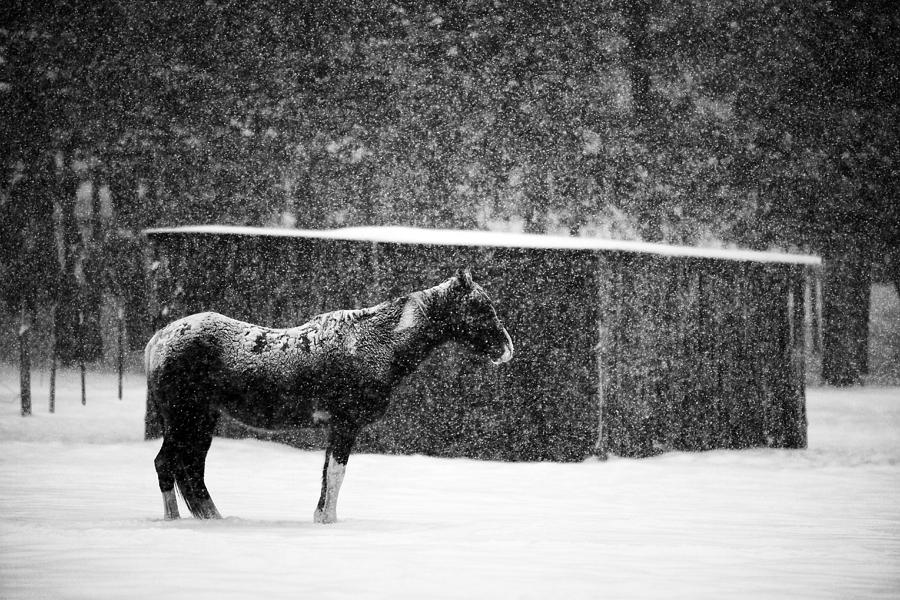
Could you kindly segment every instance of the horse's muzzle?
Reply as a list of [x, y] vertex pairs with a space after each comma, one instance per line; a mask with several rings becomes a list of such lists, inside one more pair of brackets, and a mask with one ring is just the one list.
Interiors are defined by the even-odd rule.
[[514, 348], [513, 343], [506, 329], [503, 327], [503, 333], [505, 337], [503, 354], [497, 359], [492, 359], [492, 363], [495, 365], [499, 365], [510, 361], [514, 354]]

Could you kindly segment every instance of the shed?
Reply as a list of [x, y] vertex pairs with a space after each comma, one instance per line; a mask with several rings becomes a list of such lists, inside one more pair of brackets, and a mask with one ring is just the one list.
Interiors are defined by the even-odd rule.
[[[152, 310], [159, 326], [184, 315], [207, 310], [274, 327], [294, 326], [323, 311], [367, 306], [444, 281], [458, 266], [468, 266], [494, 299], [518, 350], [512, 362], [498, 368], [450, 344], [440, 349], [397, 389], [386, 417], [359, 436], [359, 450], [509, 460], [580, 460], [589, 455], [645, 456], [668, 450], [761, 447], [801, 448], [806, 446], [804, 300], [808, 270], [821, 263], [815, 256], [730, 249], [712, 249], [612, 240], [515, 233], [379, 227], [311, 231], [217, 226], [147, 229], [153, 273]], [[315, 431], [299, 431], [283, 440], [302, 446], [317, 446], [323, 437]], [[160, 433], [148, 407], [148, 437]], [[240, 429], [226, 424], [220, 434], [245, 435]]]

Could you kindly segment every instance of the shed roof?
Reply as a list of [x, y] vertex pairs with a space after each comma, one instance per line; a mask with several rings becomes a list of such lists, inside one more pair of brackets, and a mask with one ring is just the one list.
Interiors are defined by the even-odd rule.
[[312, 238], [387, 243], [543, 249], [611, 251], [617, 252], [646, 253], [664, 256], [721, 259], [725, 260], [816, 265], [822, 264], [820, 257], [812, 255], [727, 248], [698, 247], [587, 237], [578, 237], [508, 232], [415, 228], [394, 226], [384, 227], [357, 227], [334, 229], [312, 230], [277, 228], [265, 228], [219, 225], [197, 225], [191, 226], [146, 229], [144, 233], [151, 236], [165, 234], [188, 235], [222, 235]]

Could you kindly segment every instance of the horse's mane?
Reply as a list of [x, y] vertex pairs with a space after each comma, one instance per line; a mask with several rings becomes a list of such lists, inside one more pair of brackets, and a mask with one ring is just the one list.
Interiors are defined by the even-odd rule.
[[435, 312], [445, 309], [444, 301], [456, 279], [451, 278], [433, 287], [412, 292], [406, 295], [393, 298], [373, 306], [355, 309], [341, 309], [318, 314], [307, 322], [292, 329], [303, 331], [318, 330], [326, 335], [347, 325], [381, 317], [390, 322], [396, 320], [398, 329], [406, 328], [419, 319], [432, 320]]
[[[409, 297], [414, 299], [426, 317], [428, 316], [428, 312], [437, 308], [447, 308], [443, 301], [447, 299], [453, 286], [457, 281], [456, 276], [437, 285], [427, 289], [411, 293]], [[491, 302], [490, 298], [484, 288], [477, 283], [471, 282], [471, 289], [477, 294], [483, 296], [486, 301]]]
[[408, 302], [412, 302], [419, 316], [430, 319], [433, 311], [445, 308], [443, 302], [446, 298], [456, 278], [451, 278], [433, 287], [411, 293], [403, 298]]

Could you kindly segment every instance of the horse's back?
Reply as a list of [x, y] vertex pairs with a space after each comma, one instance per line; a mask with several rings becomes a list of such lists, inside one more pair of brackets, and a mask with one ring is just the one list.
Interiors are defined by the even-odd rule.
[[[145, 357], [149, 393], [159, 396], [161, 404], [184, 406], [212, 406], [249, 425], [265, 428], [277, 422], [296, 424], [308, 422], [319, 405], [365, 396], [387, 396], [391, 330], [380, 331], [380, 320], [375, 318], [388, 307], [383, 304], [369, 309], [323, 313], [301, 325], [287, 329], [270, 328], [241, 321], [213, 312], [197, 313], [174, 321], [156, 333], [147, 345]], [[383, 402], [378, 401], [375, 412], [383, 411]]]
[[217, 332], [234, 320], [214, 312], [204, 312], [186, 316], [170, 323], [155, 333], [145, 347], [145, 370], [148, 376], [158, 372], [174, 359], [176, 359], [197, 341], [212, 341], [216, 336]]
[[287, 330], [270, 328], [241, 321], [213, 312], [205, 312], [186, 316], [171, 323], [155, 334], [148, 344], [145, 353], [145, 365], [149, 383], [157, 387], [163, 385], [180, 387], [213, 384], [220, 392], [226, 392], [232, 387], [241, 389], [258, 388], [281, 389], [291, 385], [297, 372], [314, 362], [314, 358], [300, 341]]
[[196, 388], [212, 384], [220, 388], [234, 378], [234, 373], [240, 370], [243, 354], [241, 346], [259, 327], [213, 312], [205, 312], [186, 316], [171, 323], [156, 333], [149, 342], [145, 350], [145, 365], [148, 382], [151, 388], [172, 387], [183, 389], [190, 387]]

